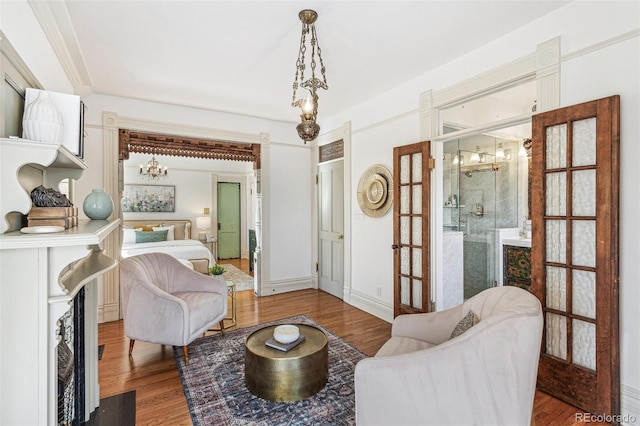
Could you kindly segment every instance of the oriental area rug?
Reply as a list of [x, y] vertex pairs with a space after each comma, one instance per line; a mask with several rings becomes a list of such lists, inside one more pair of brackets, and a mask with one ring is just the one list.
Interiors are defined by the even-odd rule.
[[236, 291], [253, 290], [254, 286], [254, 278], [242, 271], [236, 267], [230, 264], [220, 264], [220, 266], [224, 267], [226, 271], [222, 274], [225, 280], [230, 280], [234, 282], [236, 286]]
[[[191, 415], [193, 424], [197, 426], [214, 425], [256, 425], [261, 426], [284, 425], [355, 425], [355, 413], [354, 371], [356, 363], [367, 356], [362, 352], [305, 316], [301, 315], [268, 323], [227, 332], [223, 335], [217, 334], [198, 339], [189, 346], [189, 365], [185, 366], [182, 348], [174, 347], [174, 353]], [[295, 402], [274, 402], [265, 400], [253, 395], [246, 387], [244, 374], [244, 340], [252, 332], [267, 325], [280, 323], [301, 323], [316, 326], [327, 334], [329, 345], [329, 379], [325, 388], [310, 398]]]

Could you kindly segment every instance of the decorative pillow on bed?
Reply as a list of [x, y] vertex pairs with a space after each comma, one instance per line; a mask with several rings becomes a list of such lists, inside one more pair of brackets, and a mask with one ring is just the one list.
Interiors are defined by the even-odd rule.
[[123, 244], [132, 244], [136, 243], [136, 236], [135, 231], [142, 231], [142, 228], [124, 228], [123, 231]]
[[152, 231], [162, 231], [166, 230], [168, 231], [167, 236], [167, 241], [171, 241], [175, 239], [174, 234], [174, 225], [167, 225], [169, 226], [157, 227], [153, 227]]
[[187, 227], [187, 221], [184, 222], [180, 222], [171, 224], [169, 223], [161, 223], [160, 226], [163, 227], [173, 226], [174, 228], [174, 239], [182, 240], [185, 239], [190, 239], [188, 238], [186, 229]]
[[152, 224], [140, 225], [138, 224], [133, 227], [136, 228], [142, 228], [142, 230], [146, 232], [150, 232], [153, 231], [153, 227], [157, 227], [161, 225], [157, 223], [156, 224]]
[[136, 237], [136, 243], [159, 242], [163, 241], [167, 241], [168, 230], [161, 231], [135, 231]]

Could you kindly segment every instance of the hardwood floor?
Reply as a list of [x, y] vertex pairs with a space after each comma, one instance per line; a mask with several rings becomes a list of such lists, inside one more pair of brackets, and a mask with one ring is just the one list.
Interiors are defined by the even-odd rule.
[[[99, 345], [105, 345], [102, 359], [99, 363], [99, 378], [101, 397], [104, 398], [136, 389], [136, 424], [141, 425], [191, 425], [191, 419], [171, 347], [137, 341], [132, 357], [128, 357], [128, 340], [124, 335], [122, 321], [99, 324]], [[309, 289], [266, 297], [256, 298], [251, 291], [237, 292], [237, 329], [300, 314], [304, 314], [372, 357], [390, 336], [391, 325], [387, 322], [349, 305], [323, 291]], [[587, 424], [576, 420], [576, 414], [583, 414], [580, 410], [541, 392], [536, 392], [532, 424], [536, 426], [551, 425], [558, 426]], [[224, 259], [224, 263], [231, 263], [248, 273], [248, 261]], [[589, 423], [589, 425], [604, 425], [604, 423]]]

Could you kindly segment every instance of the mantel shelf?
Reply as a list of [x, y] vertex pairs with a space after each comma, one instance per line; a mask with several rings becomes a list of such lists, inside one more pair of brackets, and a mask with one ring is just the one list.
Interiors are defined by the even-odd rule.
[[8, 232], [4, 234], [0, 234], [0, 250], [9, 249], [74, 246], [99, 244], [113, 231], [118, 227], [120, 220], [93, 220], [81, 219], [77, 226], [65, 230], [61, 232], [42, 234], [25, 234], [19, 231]]
[[[80, 159], [65, 147], [59, 144], [54, 144], [19, 138], [0, 138], [0, 144], [11, 148], [18, 151], [27, 151], [36, 149], [42, 152], [46, 152], [54, 154], [53, 161], [47, 164], [37, 164], [43, 169], [47, 167], [56, 168], [76, 169], [83, 170], [87, 169], [87, 165]], [[24, 161], [24, 157], [22, 157], [22, 163], [27, 164], [29, 161]]]

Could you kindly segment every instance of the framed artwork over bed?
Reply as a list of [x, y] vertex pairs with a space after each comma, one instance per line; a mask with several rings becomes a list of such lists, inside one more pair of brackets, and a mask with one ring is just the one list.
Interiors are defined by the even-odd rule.
[[175, 212], [175, 186], [171, 185], [153, 185], [125, 184], [122, 202], [122, 208], [123, 212]]

